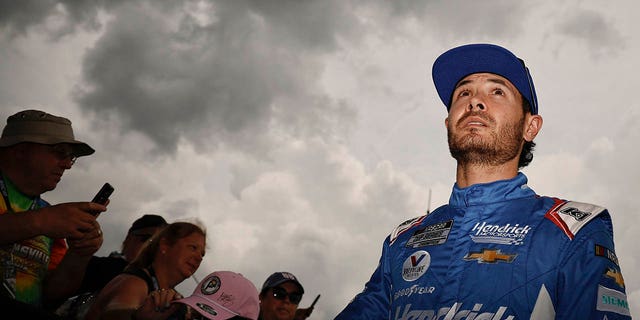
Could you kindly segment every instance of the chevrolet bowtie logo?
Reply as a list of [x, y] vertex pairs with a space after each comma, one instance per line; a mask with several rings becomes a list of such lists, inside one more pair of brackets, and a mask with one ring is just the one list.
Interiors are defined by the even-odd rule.
[[624, 280], [622, 275], [621, 272], [618, 271], [614, 269], [608, 268], [604, 275], [615, 280], [616, 284], [618, 284], [620, 287], [625, 288]]
[[473, 252], [466, 255], [463, 259], [467, 261], [476, 260], [480, 263], [489, 263], [504, 262], [511, 263], [515, 258], [517, 254], [503, 254], [500, 250], [484, 249], [483, 248], [482, 252]]

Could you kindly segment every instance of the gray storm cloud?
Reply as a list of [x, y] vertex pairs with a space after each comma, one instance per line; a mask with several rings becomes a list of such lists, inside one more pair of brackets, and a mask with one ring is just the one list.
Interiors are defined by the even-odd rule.
[[616, 54], [625, 48], [625, 39], [616, 28], [614, 23], [606, 19], [602, 14], [592, 10], [580, 9], [582, 10], [572, 10], [563, 21], [558, 24], [558, 30], [562, 33], [584, 43], [595, 58], [605, 55]]
[[[101, 114], [115, 113], [124, 121], [123, 129], [139, 131], [151, 138], [160, 150], [172, 153], [180, 139], [186, 139], [200, 148], [215, 148], [219, 143], [264, 153], [264, 148], [270, 141], [269, 132], [274, 126], [295, 135], [309, 135], [326, 134], [327, 128], [340, 127], [343, 121], [352, 121], [354, 114], [345, 104], [329, 99], [316, 89], [317, 76], [322, 69], [317, 57], [333, 46], [333, 29], [326, 26], [327, 22], [319, 18], [311, 21], [307, 28], [297, 28], [292, 25], [300, 23], [296, 10], [314, 11], [317, 2], [303, 5], [296, 2], [284, 10], [276, 10], [266, 2], [244, 3], [253, 6], [239, 10], [243, 3], [239, 2], [237, 6], [215, 5], [208, 11], [193, 15], [182, 7], [158, 8], [141, 5], [128, 5], [112, 11], [113, 19], [106, 25], [104, 34], [87, 54], [84, 63], [84, 84], [77, 89], [76, 98], [80, 105]], [[325, 13], [337, 12], [329, 6], [321, 6]]]
[[[263, 155], [271, 142], [274, 126], [294, 136], [332, 136], [335, 130], [345, 129], [347, 123], [355, 119], [356, 113], [348, 104], [328, 98], [319, 88], [317, 81], [323, 67], [320, 59], [338, 48], [340, 41], [361, 42], [359, 34], [375, 20], [388, 20], [390, 28], [396, 28], [394, 21], [399, 17], [424, 16], [425, 21], [437, 24], [455, 34], [465, 34], [466, 28], [482, 29], [488, 34], [508, 35], [518, 29], [504, 27], [513, 24], [518, 8], [514, 3], [499, 9], [512, 14], [495, 16], [509, 18], [483, 19], [475, 12], [483, 8], [478, 4], [459, 6], [447, 4], [413, 2], [405, 5], [376, 3], [368, 7], [349, 1], [235, 1], [131, 2], [26, 2], [22, 6], [14, 5], [5, 14], [14, 30], [22, 30], [53, 15], [65, 14], [66, 29], [72, 30], [75, 25], [99, 27], [98, 12], [107, 12], [102, 35], [85, 56], [83, 64], [83, 83], [77, 86], [74, 95], [79, 105], [102, 116], [116, 114], [123, 131], [136, 131], [145, 135], [153, 142], [160, 153], [173, 153], [182, 138], [200, 148], [214, 149], [221, 143]], [[441, 11], [455, 11], [465, 23], [439, 20]]]
[[11, 37], [25, 35], [30, 29], [44, 24], [47, 25], [49, 35], [54, 39], [74, 32], [79, 28], [96, 31], [101, 25], [98, 17], [100, 10], [108, 10], [116, 6], [125, 1], [119, 0], [86, 0], [82, 1], [66, 0], [34, 0], [14, 1], [9, 0], [5, 1], [0, 1], [0, 30]]

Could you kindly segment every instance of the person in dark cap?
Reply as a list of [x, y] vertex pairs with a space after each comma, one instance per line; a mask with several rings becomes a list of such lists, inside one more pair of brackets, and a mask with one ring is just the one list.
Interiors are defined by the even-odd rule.
[[[65, 171], [71, 169], [77, 158], [94, 154], [94, 149], [84, 142], [75, 139], [70, 120], [37, 110], [24, 110], [8, 117], [0, 139], [0, 232], [0, 304], [4, 312], [16, 311], [24, 317], [31, 318], [41, 311], [45, 302], [68, 297], [78, 288], [88, 262], [92, 256], [100, 247], [103, 241], [102, 231], [92, 212], [104, 212], [107, 206], [89, 202], [79, 202], [51, 205], [41, 198], [41, 194], [55, 189]], [[44, 314], [38, 317], [45, 319], [49, 317]]]
[[114, 251], [107, 257], [98, 257], [94, 256], [89, 263], [81, 288], [84, 291], [98, 291], [114, 277], [124, 270], [127, 264], [134, 260], [145, 243], [158, 231], [168, 225], [166, 221], [162, 216], [152, 214], [146, 214], [134, 221], [129, 230], [122, 244], [121, 252]]
[[300, 282], [292, 273], [286, 272], [275, 272], [268, 277], [264, 283], [260, 292], [260, 315], [259, 320], [303, 320], [310, 316], [313, 310], [313, 307], [297, 309], [304, 293], [304, 289]]
[[505, 48], [490, 44], [471, 44], [450, 49], [437, 58], [431, 70], [436, 89], [448, 113], [444, 121], [451, 155], [457, 161], [456, 180], [448, 203], [427, 214], [402, 223], [385, 239], [379, 264], [362, 292], [355, 297], [335, 319], [339, 320], [374, 319], [631, 319], [621, 270], [615, 253], [611, 217], [607, 209], [596, 205], [537, 195], [528, 185], [528, 178], [519, 170], [532, 162], [534, 141], [543, 123], [531, 74], [523, 61]]
[[131, 225], [123, 242], [120, 252], [115, 251], [106, 257], [93, 256], [89, 262], [81, 285], [74, 296], [58, 307], [56, 313], [67, 319], [83, 319], [85, 314], [90, 306], [91, 301], [100, 290], [110, 281], [123, 271], [127, 265], [135, 259], [143, 246], [155, 233], [168, 225], [167, 221], [161, 215], [151, 214], [144, 214]]

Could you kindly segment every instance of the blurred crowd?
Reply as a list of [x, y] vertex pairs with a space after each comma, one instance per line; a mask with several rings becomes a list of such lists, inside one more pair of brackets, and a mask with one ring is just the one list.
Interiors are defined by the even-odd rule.
[[86, 143], [75, 139], [70, 119], [38, 110], [23, 110], [8, 117], [0, 139], [0, 190], [2, 197], [0, 204], [0, 269], [2, 284], [0, 291], [0, 306], [4, 312], [26, 319], [133, 319], [137, 320], [186, 319], [203, 319], [300, 320], [308, 318], [313, 310], [313, 305], [308, 308], [297, 308], [305, 291], [297, 277], [288, 272], [276, 272], [267, 278], [260, 290], [239, 272], [220, 270], [210, 272], [196, 287], [192, 294], [185, 297], [175, 287], [195, 273], [205, 256], [206, 240], [206, 228], [198, 223], [179, 221], [168, 223], [161, 214], [143, 214], [131, 225], [119, 251], [115, 251], [106, 257], [94, 256], [103, 244], [103, 234], [97, 217], [106, 210], [109, 203], [107, 194], [102, 201], [77, 202], [50, 204], [40, 196], [56, 188], [66, 170], [71, 169], [77, 158], [93, 154], [95, 150]]

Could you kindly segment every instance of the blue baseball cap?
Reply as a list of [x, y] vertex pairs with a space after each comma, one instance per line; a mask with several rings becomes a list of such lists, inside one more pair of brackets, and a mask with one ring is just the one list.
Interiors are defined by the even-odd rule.
[[261, 293], [264, 293], [267, 289], [275, 287], [283, 283], [288, 282], [293, 282], [298, 288], [301, 294], [305, 293], [304, 292], [304, 288], [298, 280], [292, 273], [286, 272], [275, 272], [269, 276], [262, 286]]
[[433, 80], [438, 94], [448, 111], [451, 105], [452, 96], [458, 82], [468, 75], [476, 73], [491, 73], [499, 75], [509, 80], [518, 90], [524, 99], [528, 101], [531, 108], [531, 114], [538, 114], [538, 104], [533, 81], [524, 61], [505, 48], [490, 44], [469, 44], [450, 49], [438, 57], [433, 64], [432, 73]]

